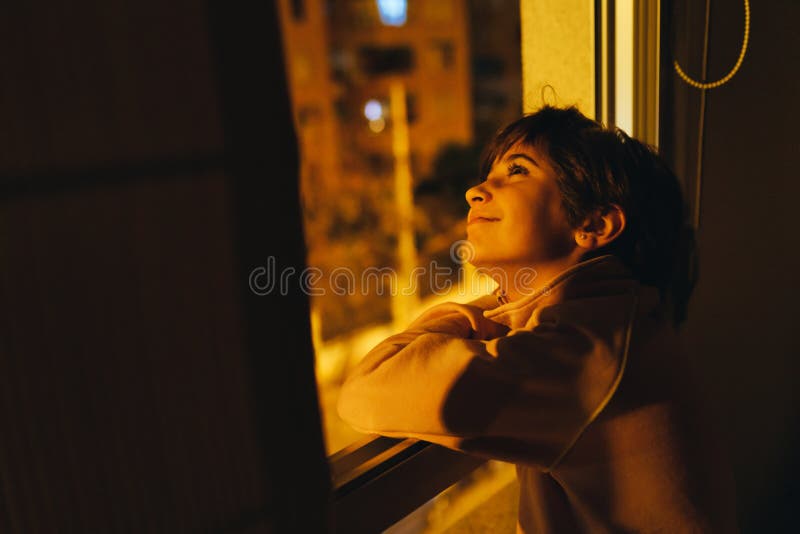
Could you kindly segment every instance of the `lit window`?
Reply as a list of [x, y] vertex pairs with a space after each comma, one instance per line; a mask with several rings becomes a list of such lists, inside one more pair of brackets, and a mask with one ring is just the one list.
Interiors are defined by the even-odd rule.
[[407, 0], [377, 0], [377, 4], [380, 18], [383, 24], [389, 26], [402, 26], [406, 23], [407, 13]]

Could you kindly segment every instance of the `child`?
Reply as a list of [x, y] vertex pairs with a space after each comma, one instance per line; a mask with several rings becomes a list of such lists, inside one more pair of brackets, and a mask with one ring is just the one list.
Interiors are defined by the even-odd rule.
[[468, 304], [447, 303], [429, 309], [403, 332], [380, 343], [355, 367], [342, 388], [338, 406], [341, 417], [359, 430], [397, 437], [414, 437], [476, 455], [515, 463], [520, 484], [519, 532], [736, 532], [731, 480], [702, 416], [690, 375], [690, 367], [674, 328], [683, 320], [692, 286], [692, 242], [678, 182], [652, 150], [618, 130], [605, 129], [576, 110], [546, 107], [503, 128], [484, 153], [481, 183], [465, 193], [470, 207], [467, 230], [474, 266], [488, 270], [499, 286], [495, 293]]

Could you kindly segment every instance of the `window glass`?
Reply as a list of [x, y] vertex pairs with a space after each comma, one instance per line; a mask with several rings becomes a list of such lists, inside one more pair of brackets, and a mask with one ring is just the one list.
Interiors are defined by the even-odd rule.
[[[301, 152], [301, 187], [309, 265], [316, 273], [305, 278], [311, 298], [312, 321], [320, 399], [327, 450], [330, 455], [363, 436], [338, 419], [336, 411], [337, 390], [351, 367], [383, 338], [404, 328], [421, 310], [443, 300], [467, 301], [492, 287], [471, 282], [454, 246], [465, 237], [465, 190], [476, 181], [480, 149], [497, 129], [521, 114], [521, 80], [518, 0], [443, 0], [431, 1], [327, 0], [279, 1], [286, 63]], [[414, 268], [422, 268], [422, 276], [413, 277]]]

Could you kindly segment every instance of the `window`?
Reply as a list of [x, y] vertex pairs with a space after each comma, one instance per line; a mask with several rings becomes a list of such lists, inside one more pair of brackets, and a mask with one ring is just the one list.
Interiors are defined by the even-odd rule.
[[[549, 36], [535, 53], [521, 45], [519, 0], [442, 0], [410, 3], [403, 26], [391, 27], [382, 24], [376, 0], [322, 0], [281, 5], [287, 68], [309, 73], [291, 87], [294, 110], [301, 128], [302, 178], [308, 262], [324, 274], [314, 289], [324, 290], [312, 298], [312, 322], [324, 432], [336, 488], [338, 518], [353, 517], [379, 531], [388, 527], [386, 513], [413, 523], [413, 531], [452, 526], [451, 504], [477, 487], [488, 493], [508, 484], [509, 464], [487, 464], [423, 442], [360, 435], [338, 419], [336, 411], [337, 391], [350, 366], [379, 341], [407, 325], [408, 318], [440, 298], [455, 300], [422, 286], [412, 298], [400, 301], [388, 289], [406, 266], [450, 261], [449, 246], [463, 237], [464, 190], [475, 181], [479, 151], [499, 127], [519, 117], [522, 111], [522, 50], [527, 54], [525, 88], [529, 106], [537, 106], [542, 84], [555, 86], [562, 102], [575, 103], [590, 115], [596, 93], [601, 117], [613, 117], [615, 103], [613, 55], [601, 58], [602, 65], [594, 65], [595, 51], [622, 47], [605, 42], [616, 33], [605, 2], [583, 4], [581, 9], [592, 10], [600, 6], [597, 29], [588, 12], [566, 13], [558, 0], [522, 0], [526, 31]], [[374, 481], [402, 463], [402, 479], [418, 486], [384, 485], [392, 494], [377, 492], [381, 507], [364, 507], [365, 494], [376, 495]], [[414, 202], [400, 206], [394, 193], [402, 174]], [[400, 212], [414, 215], [410, 234], [398, 235]], [[360, 287], [358, 275], [369, 269], [378, 270], [374, 284]], [[643, 39], [647, 36], [616, 28], [617, 39]], [[412, 506], [395, 496], [408, 494], [419, 497]], [[293, 26], [299, 7], [308, 23]], [[405, 103], [405, 115], [393, 118], [398, 102]], [[293, 59], [307, 57], [307, 66], [293, 67]], [[407, 157], [398, 154], [397, 143], [408, 145]], [[658, 44], [657, 32], [650, 31], [651, 48]], [[513, 500], [507, 494], [497, 493], [503, 504]], [[417, 501], [437, 496], [424, 505]]]
[[311, 105], [307, 106], [299, 107], [297, 111], [298, 123], [299, 126], [302, 127], [318, 121], [321, 119], [321, 111], [318, 107]]
[[304, 20], [306, 15], [306, 11], [305, 0], [290, 0], [291, 8], [292, 15], [295, 21], [299, 22]]
[[[376, 0], [302, 2], [304, 25], [297, 25], [294, 4], [283, 4], [282, 16], [287, 70], [297, 69], [291, 63], [303, 52], [307, 75], [290, 89], [303, 157], [301, 183], [306, 212], [305, 229], [309, 265], [323, 272], [311, 300], [311, 320], [316, 354], [318, 383], [326, 446], [333, 463], [342, 460], [354, 442], [368, 440], [340, 420], [335, 409], [339, 386], [352, 365], [380, 340], [405, 327], [411, 317], [445, 295], [425, 285], [405, 301], [391, 291], [411, 265], [425, 268], [433, 263], [450, 268], [455, 289], [463, 266], [453, 261], [450, 246], [464, 237], [465, 191], [476, 178], [479, 152], [488, 135], [519, 112], [521, 93], [520, 68], [506, 68], [489, 74], [471, 69], [476, 52], [489, 50], [512, 66], [520, 64], [519, 44], [507, 45], [508, 37], [519, 33], [519, 4], [514, 0], [485, 2], [461, 0], [410, 3], [403, 26], [382, 25]], [[506, 95], [509, 111], [482, 118], [476, 117], [474, 96], [486, 83], [498, 85], [495, 91]], [[400, 173], [404, 175], [412, 203], [401, 206], [395, 194]], [[444, 476], [432, 497], [484, 462], [476, 462], [466, 471]], [[398, 233], [401, 212], [412, 215], [413, 223], [403, 236]], [[408, 142], [408, 156], [399, 162], [397, 143]], [[363, 274], [370, 270], [377, 275], [365, 284]], [[475, 480], [488, 480], [489, 474], [482, 472]], [[447, 508], [440, 499], [436, 514]], [[404, 117], [392, 116], [405, 107]], [[445, 498], [453, 500], [460, 487]], [[469, 300], [466, 295], [452, 299]]]
[[359, 49], [359, 64], [362, 71], [366, 74], [372, 76], [409, 73], [414, 67], [414, 57], [412, 49], [408, 46], [399, 46], [383, 47], [367, 46]]
[[485, 78], [495, 78], [502, 77], [505, 69], [505, 63], [504, 58], [490, 55], [478, 55], [473, 60], [473, 71], [475, 74]]
[[455, 48], [452, 42], [444, 40], [433, 40], [432, 46], [438, 56], [438, 63], [440, 68], [444, 69], [448, 69], [452, 68], [455, 62]]

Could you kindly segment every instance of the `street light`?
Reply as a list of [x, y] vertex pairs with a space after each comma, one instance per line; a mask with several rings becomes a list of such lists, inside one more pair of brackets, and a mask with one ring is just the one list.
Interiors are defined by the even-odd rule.
[[377, 5], [381, 22], [387, 26], [402, 26], [406, 23], [407, 15], [407, 0], [377, 0]]
[[386, 122], [384, 116], [384, 111], [383, 106], [377, 99], [369, 99], [364, 107], [364, 116], [369, 120], [368, 125], [370, 130], [375, 133], [380, 133], [385, 128]]

